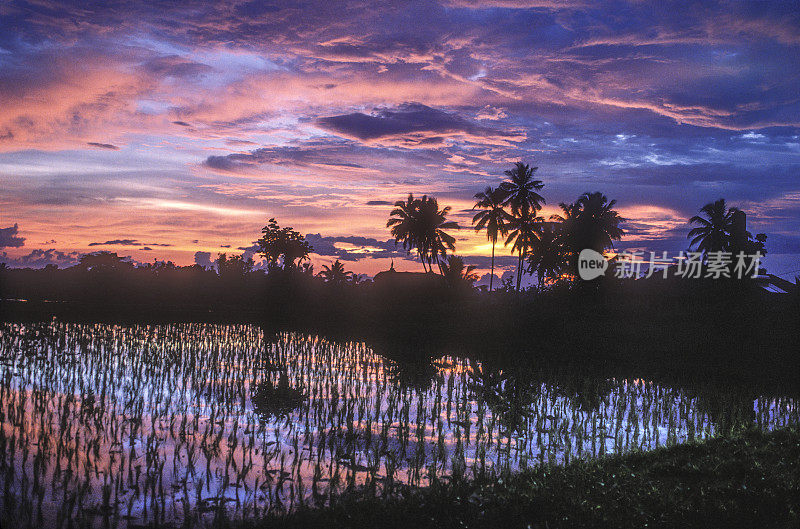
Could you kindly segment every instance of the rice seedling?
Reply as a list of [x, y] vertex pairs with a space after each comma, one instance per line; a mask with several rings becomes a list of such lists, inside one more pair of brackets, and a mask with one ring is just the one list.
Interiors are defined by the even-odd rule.
[[336, 343], [318, 337], [295, 334], [270, 335], [255, 326], [187, 324], [152, 326], [75, 325], [53, 322], [46, 324], [0, 326], [0, 510], [23, 526], [86, 526], [121, 527], [154, 523], [197, 525], [290, 511], [304, 505], [325, 506], [341, 492], [361, 487], [374, 496], [393, 495], [402, 487], [496, 476], [545, 464], [554, 464], [705, 439], [753, 425], [764, 430], [799, 423], [800, 410], [795, 399], [679, 388], [641, 380], [609, 380], [529, 368], [511, 371], [464, 358], [444, 356], [433, 361], [403, 363], [381, 357], [361, 343]]

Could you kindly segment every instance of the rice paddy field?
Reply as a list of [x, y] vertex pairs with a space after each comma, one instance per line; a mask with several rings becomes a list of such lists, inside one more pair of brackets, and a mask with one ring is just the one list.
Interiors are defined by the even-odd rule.
[[669, 387], [645, 380], [622, 380], [548, 375], [544, 366], [524, 366], [512, 372], [462, 358], [443, 356], [430, 362], [400, 363], [380, 357], [362, 343], [340, 343], [298, 334], [266, 335], [258, 326], [189, 324], [154, 326], [81, 325], [54, 323], [0, 325], [0, 510], [20, 527], [136, 527], [144, 525], [207, 526], [221, 519], [245, 519], [290, 512], [301, 506], [326, 506], [334, 495], [360, 487], [377, 495], [390, 495], [400, 486], [504, 474], [534, 467], [651, 449], [715, 437], [739, 428], [773, 429], [800, 423], [800, 408], [795, 398], [732, 393], [723, 396], [698, 388]]

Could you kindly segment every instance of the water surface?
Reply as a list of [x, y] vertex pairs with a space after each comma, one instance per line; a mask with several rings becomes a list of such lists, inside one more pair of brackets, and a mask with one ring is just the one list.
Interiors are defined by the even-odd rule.
[[159, 522], [212, 521], [215, 516], [246, 517], [288, 510], [302, 504], [325, 504], [332, 494], [363, 485], [380, 494], [402, 485], [428, 485], [432, 480], [512, 471], [539, 464], [551, 464], [702, 439], [744, 424], [770, 428], [799, 422], [797, 402], [787, 398], [768, 399], [671, 388], [644, 381], [542, 376], [547, 370], [535, 367], [512, 373], [465, 359], [442, 357], [431, 362], [398, 363], [385, 359], [358, 343], [341, 344], [302, 335], [265, 336], [259, 328], [250, 326], [181, 325], [128, 327], [123, 326], [47, 324], [0, 326], [0, 505], [36, 525], [65, 526], [69, 518], [100, 527]]

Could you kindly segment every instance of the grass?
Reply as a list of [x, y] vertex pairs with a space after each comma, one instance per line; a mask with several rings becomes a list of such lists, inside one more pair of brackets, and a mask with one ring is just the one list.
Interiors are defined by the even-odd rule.
[[351, 528], [355, 527], [442, 528], [485, 527], [522, 528], [603, 527], [626, 528], [658, 527], [667, 528], [711, 527], [738, 528], [781, 528], [800, 527], [800, 430], [781, 429], [771, 432], [747, 431], [737, 435], [639, 453], [576, 462], [563, 466], [543, 466], [497, 480], [473, 480], [454, 483], [440, 482], [430, 487], [401, 490], [393, 499], [377, 499], [360, 492], [352, 492], [339, 498], [333, 506], [322, 509], [304, 509], [286, 516], [242, 523], [239, 527], [248, 529], [289, 528]]

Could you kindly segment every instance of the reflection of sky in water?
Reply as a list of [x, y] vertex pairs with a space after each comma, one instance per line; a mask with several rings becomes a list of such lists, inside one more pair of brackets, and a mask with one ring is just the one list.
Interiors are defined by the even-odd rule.
[[10, 489], [23, 510], [42, 513], [45, 523], [82, 507], [99, 525], [105, 515], [124, 524], [129, 520], [181, 521], [184, 517], [211, 516], [221, 506], [237, 517], [290, 508], [300, 502], [324, 503], [330, 493], [352, 485], [372, 484], [383, 490], [391, 483], [427, 484], [432, 476], [516, 469], [546, 462], [650, 448], [703, 438], [739, 422], [769, 428], [798, 420], [798, 409], [793, 400], [774, 400], [690, 394], [641, 381], [534, 381], [532, 375], [516, 376], [467, 361], [443, 356], [431, 366], [402, 366], [382, 359], [361, 344], [338, 344], [295, 336], [267, 344], [259, 329], [251, 327], [183, 325], [164, 327], [55, 326], [47, 327], [5, 326], [0, 333], [1, 422], [0, 461], [0, 487], [13, 478]]

